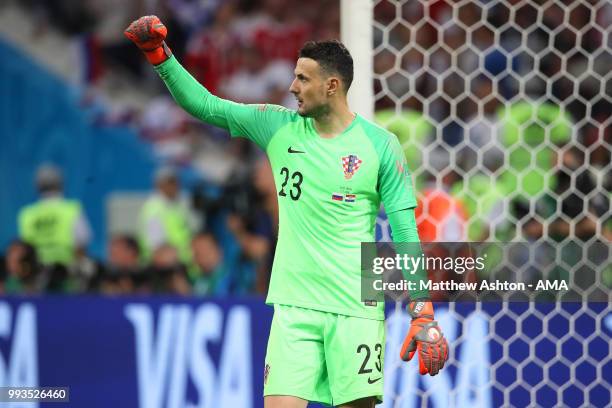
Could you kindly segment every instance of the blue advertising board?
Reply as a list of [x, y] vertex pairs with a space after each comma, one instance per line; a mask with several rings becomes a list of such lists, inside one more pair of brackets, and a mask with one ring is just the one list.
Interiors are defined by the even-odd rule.
[[[117, 298], [85, 297], [48, 297], [0, 299], [0, 386], [70, 386], [70, 406], [94, 408], [121, 407], [149, 408], [184, 407], [262, 407], [263, 365], [272, 310], [259, 299], [216, 300], [192, 298]], [[422, 397], [430, 407], [547, 406], [609, 406], [612, 366], [610, 362], [610, 310], [607, 304], [532, 305], [516, 304], [455, 304], [451, 311], [444, 305], [438, 305], [436, 314], [452, 347], [450, 364], [437, 377], [419, 376], [415, 360], [407, 364], [399, 361], [398, 350], [409, 323], [408, 317], [400, 310], [388, 310], [384, 407], [420, 407]], [[5, 403], [9, 407], [57, 407], [63, 404]]]

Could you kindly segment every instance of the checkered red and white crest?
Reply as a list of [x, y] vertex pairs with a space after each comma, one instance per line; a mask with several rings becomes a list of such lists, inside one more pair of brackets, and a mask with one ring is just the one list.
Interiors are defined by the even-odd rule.
[[355, 173], [359, 168], [363, 161], [355, 155], [350, 155], [348, 156], [342, 157], [342, 164], [345, 178], [350, 179]]

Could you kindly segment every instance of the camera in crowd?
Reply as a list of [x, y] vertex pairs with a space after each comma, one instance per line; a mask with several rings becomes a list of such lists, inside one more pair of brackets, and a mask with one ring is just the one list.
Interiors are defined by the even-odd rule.
[[228, 214], [233, 214], [239, 216], [247, 226], [252, 225], [256, 220], [257, 214], [262, 202], [263, 198], [261, 194], [255, 187], [251, 176], [249, 172], [244, 171], [235, 173], [224, 186], [214, 189], [204, 183], [197, 185], [192, 191], [192, 204], [193, 208], [200, 212], [203, 217], [204, 222], [203, 231], [218, 218]]

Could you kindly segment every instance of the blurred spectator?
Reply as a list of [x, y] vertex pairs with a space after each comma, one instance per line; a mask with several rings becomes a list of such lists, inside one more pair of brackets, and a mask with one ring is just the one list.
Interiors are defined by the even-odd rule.
[[66, 34], [72, 35], [79, 34], [90, 29], [96, 22], [96, 16], [89, 6], [89, 2], [75, 2], [71, 0], [58, 0], [54, 1], [36, 0], [25, 0], [23, 4], [31, 7], [43, 26], [45, 22], [49, 22], [57, 27]]
[[120, 270], [135, 272], [140, 268], [140, 248], [137, 240], [133, 237], [129, 235], [119, 235], [112, 238], [109, 244], [109, 249], [108, 264], [110, 268], [114, 268]]
[[180, 199], [180, 182], [176, 170], [170, 167], [162, 167], [156, 173], [155, 178], [156, 190], [143, 206], [140, 215], [140, 240], [144, 259], [148, 260], [161, 246], [166, 245], [174, 247], [181, 262], [188, 264], [191, 260], [190, 244], [191, 240], [191, 231], [188, 211]]
[[495, 94], [492, 81], [486, 76], [482, 75], [472, 80], [471, 90], [481, 108], [475, 105], [473, 110], [462, 112], [463, 117], [467, 117], [465, 128], [465, 147], [458, 151], [458, 163], [464, 171], [468, 172], [477, 169], [494, 173], [504, 162], [504, 149], [502, 145], [499, 112], [503, 105], [500, 97]]
[[[295, 19], [304, 19], [308, 20], [313, 31], [307, 40], [321, 40], [340, 39], [340, 8], [338, 5], [339, 2], [330, 2], [326, 0], [319, 0], [319, 4], [313, 4], [313, 6], [307, 8], [296, 6], [291, 7], [290, 10], [293, 14]], [[320, 10], [325, 10], [322, 14]]]
[[467, 240], [467, 214], [463, 204], [460, 199], [449, 193], [449, 186], [453, 184], [455, 174], [451, 176], [447, 176], [448, 179], [445, 184], [440, 187], [436, 186], [435, 179], [431, 178], [428, 183], [426, 183], [418, 197], [418, 203], [415, 213], [420, 240], [424, 242], [461, 242]]
[[[254, 190], [251, 203], [247, 211], [241, 213], [237, 212], [230, 214], [227, 220], [227, 227], [233, 234], [241, 250], [242, 262], [241, 272], [232, 278], [232, 290], [242, 292], [255, 289], [257, 293], [266, 293], [268, 285], [277, 236], [278, 216], [277, 193], [269, 161], [265, 158], [261, 158], [255, 165], [254, 173], [250, 182]], [[254, 277], [251, 276], [251, 268], [254, 268]]]
[[45, 268], [45, 291], [49, 293], [65, 294], [81, 292], [85, 291], [86, 287], [84, 280], [79, 279], [75, 279], [70, 270], [65, 265], [59, 264], [54, 264]]
[[185, 111], [179, 108], [169, 95], [164, 95], [153, 98], [147, 106], [142, 114], [140, 121], [140, 127], [142, 135], [145, 139], [153, 144], [156, 155], [160, 160], [175, 163], [188, 163], [192, 160], [193, 148], [190, 138], [188, 120], [188, 116]]
[[74, 265], [78, 257], [84, 257], [91, 235], [89, 224], [79, 202], [74, 200], [68, 200], [63, 197], [63, 178], [60, 170], [54, 165], [45, 164], [40, 166], [36, 174], [36, 186], [40, 197], [39, 201], [22, 209], [19, 215], [19, 233], [21, 238], [35, 247], [42, 265], [60, 264], [66, 266]]
[[221, 95], [232, 100], [245, 103], [277, 103], [282, 104], [285, 98], [278, 100], [278, 90], [281, 89], [281, 95], [287, 95], [288, 88], [293, 78], [293, 67], [287, 63], [280, 61], [267, 65], [266, 61], [259, 51], [252, 46], [245, 46], [242, 53], [244, 58], [237, 71], [227, 78], [220, 90]]
[[95, 18], [95, 24], [91, 24], [83, 29], [81, 33], [87, 40], [86, 45], [89, 55], [95, 57], [89, 59], [86, 64], [100, 64], [104, 70], [108, 67], [120, 67], [128, 70], [135, 75], [142, 75], [142, 63], [137, 57], [123, 36], [123, 31], [133, 16], [143, 13], [143, 0], [124, 2], [120, 0], [107, 0], [103, 2], [97, 1], [87, 1], [81, 2], [87, 10], [87, 12]]
[[[556, 215], [560, 216], [552, 223], [549, 234], [558, 239], [571, 235], [586, 241], [596, 235], [599, 222], [605, 236], [607, 228], [605, 222], [610, 213], [610, 191], [606, 191], [598, 186], [597, 174], [590, 168], [583, 166], [585, 153], [576, 147], [572, 147], [563, 150], [560, 155], [563, 166], [556, 175], [558, 182], [553, 192], [561, 198], [561, 214], [555, 214], [556, 206], [546, 213], [550, 216]], [[571, 182], [575, 178], [575, 185]]]
[[239, 38], [234, 29], [236, 13], [236, 7], [233, 1], [223, 2], [216, 11], [212, 24], [204, 27], [190, 38], [188, 44], [185, 65], [198, 81], [204, 85], [211, 93], [218, 94], [220, 85], [223, 78], [229, 75], [240, 66], [240, 43]]
[[500, 110], [501, 132], [501, 139], [503, 144], [508, 151], [508, 165], [501, 174], [500, 181], [502, 187], [506, 193], [512, 195], [514, 216], [518, 220], [534, 214], [533, 207], [536, 199], [545, 191], [552, 191], [557, 183], [557, 175], [554, 168], [557, 161], [554, 146], [563, 147], [572, 137], [573, 124], [567, 114], [558, 106], [548, 103], [540, 103], [533, 101], [521, 101], [504, 107]]
[[165, 244], [160, 244], [153, 252], [150, 261], [150, 265], [155, 268], [163, 269], [164, 268], [171, 268], [181, 263], [180, 262], [179, 254], [176, 248], [171, 245]]
[[15, 240], [8, 246], [4, 265], [2, 266], [4, 278], [4, 291], [8, 294], [27, 294], [38, 293], [43, 290], [44, 278], [42, 274], [42, 270], [39, 264], [35, 248], [31, 245], [23, 241]]
[[133, 293], [136, 288], [136, 283], [143, 279], [143, 272], [140, 263], [140, 248], [137, 239], [129, 235], [118, 235], [112, 237], [108, 245], [108, 255], [107, 264], [104, 273], [100, 278], [99, 289], [102, 293], [109, 294], [126, 294]]
[[236, 30], [243, 41], [252, 42], [265, 60], [284, 59], [292, 63], [296, 60], [299, 50], [310, 37], [311, 29], [309, 22], [302, 18], [298, 7], [285, 0], [263, 0], [259, 18], [255, 17], [256, 24], [245, 24], [245, 18], [237, 22]]
[[228, 293], [228, 271], [223, 259], [223, 253], [219, 245], [214, 236], [210, 233], [199, 233], [193, 239], [191, 244], [193, 255], [193, 265], [189, 272], [190, 278], [193, 283], [194, 294], [201, 295], [219, 295]]
[[180, 295], [187, 295], [191, 293], [191, 287], [188, 280], [186, 267], [180, 263], [179, 254], [177, 250], [172, 246], [166, 244], [162, 244], [156, 248], [152, 255], [151, 262], [147, 272], [150, 280], [152, 289], [156, 292], [161, 293], [166, 293]]
[[197, 30], [203, 26], [209, 23], [212, 17], [217, 11], [219, 8], [229, 4], [234, 7], [235, 0], [227, 0], [223, 1], [219, 0], [166, 0], [162, 2], [168, 9], [172, 11], [178, 21], [184, 26], [187, 31], [192, 32]]

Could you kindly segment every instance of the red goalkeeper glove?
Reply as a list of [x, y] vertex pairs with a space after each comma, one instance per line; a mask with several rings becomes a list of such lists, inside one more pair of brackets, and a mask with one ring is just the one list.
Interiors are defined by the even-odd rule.
[[167, 29], [157, 16], [143, 16], [131, 23], [124, 33], [125, 36], [136, 44], [144, 53], [147, 59], [151, 64], [156, 65], [160, 64], [169, 58], [173, 54], [164, 41], [167, 35]]
[[407, 361], [411, 360], [414, 354], [418, 352], [419, 362], [419, 370], [420, 374], [424, 375], [428, 373], [432, 376], [436, 375], [443, 367], [448, 358], [448, 344], [434, 318], [433, 307], [431, 301], [413, 301], [408, 306], [408, 313], [412, 316], [412, 321], [410, 329], [403, 343], [400, 354], [402, 360]]

